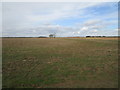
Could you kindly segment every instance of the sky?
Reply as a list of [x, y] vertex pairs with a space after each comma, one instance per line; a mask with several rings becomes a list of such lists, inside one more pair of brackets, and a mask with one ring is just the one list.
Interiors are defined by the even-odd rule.
[[3, 25], [2, 36], [5, 37], [32, 37], [47, 36], [48, 38], [49, 34], [57, 33], [56, 34], [57, 37], [61, 37], [88, 36], [97, 36], [95, 35], [104, 36], [117, 36], [118, 34], [118, 3], [116, 2], [3, 2], [2, 5], [2, 27]]

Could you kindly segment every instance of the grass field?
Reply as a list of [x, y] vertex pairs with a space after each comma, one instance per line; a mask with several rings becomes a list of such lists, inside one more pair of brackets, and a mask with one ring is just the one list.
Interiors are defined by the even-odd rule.
[[117, 88], [118, 86], [118, 42], [117, 38], [3, 38], [2, 57], [3, 69], [3, 88], [11, 87], [22, 88], [33, 88], [85, 88]]

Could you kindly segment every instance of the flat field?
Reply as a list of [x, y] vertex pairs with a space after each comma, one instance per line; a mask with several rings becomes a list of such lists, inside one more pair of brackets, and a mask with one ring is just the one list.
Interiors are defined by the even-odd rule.
[[118, 39], [116, 38], [3, 38], [2, 41], [2, 63], [3, 83], [3, 88], [55, 88], [117, 88], [118, 86]]

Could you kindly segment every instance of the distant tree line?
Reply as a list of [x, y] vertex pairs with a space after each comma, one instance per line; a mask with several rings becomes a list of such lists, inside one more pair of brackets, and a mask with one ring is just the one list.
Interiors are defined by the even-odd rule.
[[88, 37], [120, 37], [120, 36], [85, 36]]
[[45, 36], [40, 36], [37, 38], [48, 38]]
[[85, 36], [88, 37], [107, 37], [105, 36]]

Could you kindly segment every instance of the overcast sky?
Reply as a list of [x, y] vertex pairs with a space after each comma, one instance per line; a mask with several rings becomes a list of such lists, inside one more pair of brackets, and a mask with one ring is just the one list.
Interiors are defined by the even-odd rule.
[[105, 36], [118, 35], [118, 3], [116, 2], [74, 2], [76, 3], [70, 2], [72, 3], [58, 2], [57, 3], [51, 2], [26, 2], [3, 2], [2, 7], [2, 15], [3, 27], [2, 36], [13, 37], [32, 37], [45, 36], [49, 36], [49, 34], [56, 33], [56, 36], [59, 37], [77, 36], [96, 35], [101, 35]]

